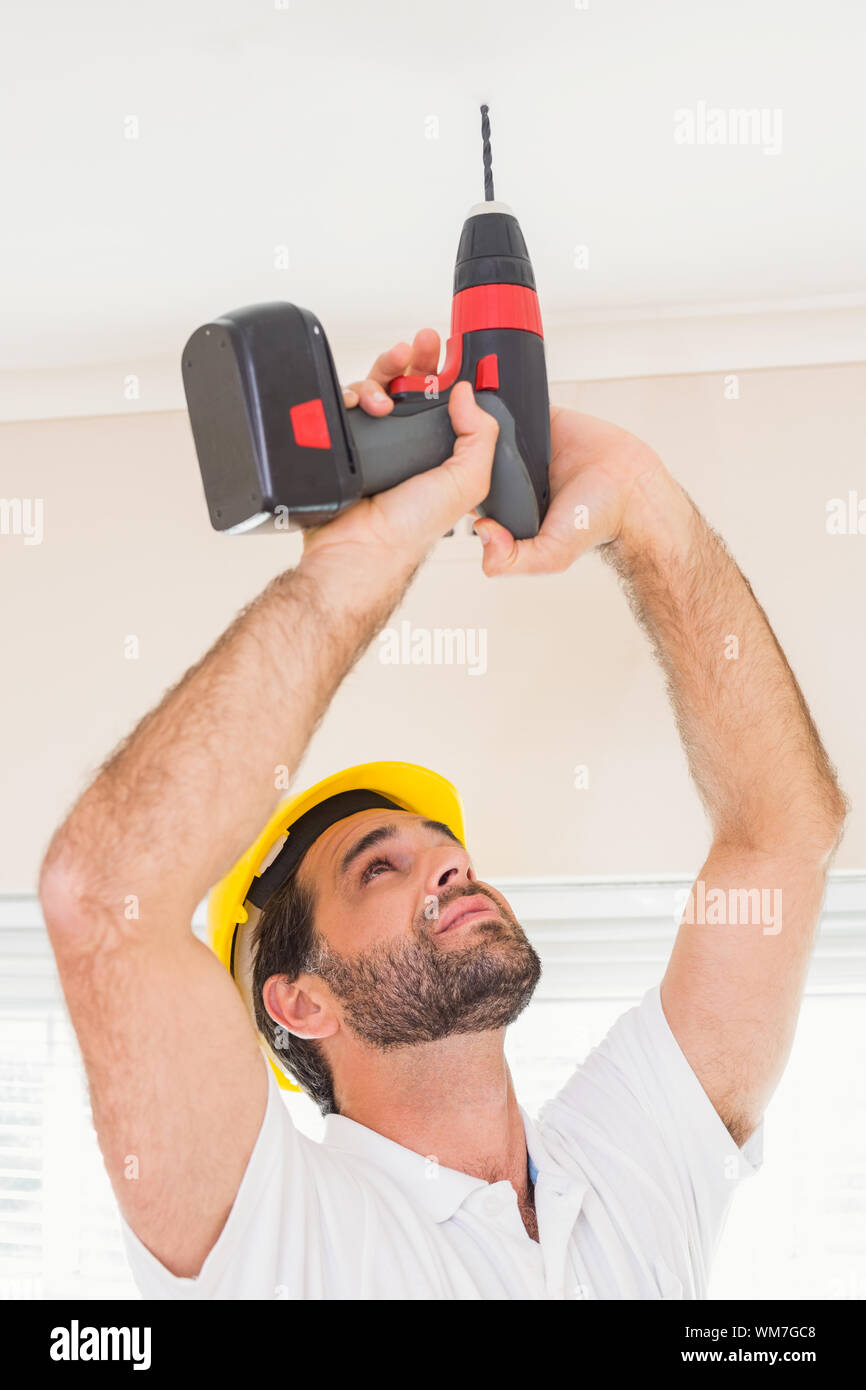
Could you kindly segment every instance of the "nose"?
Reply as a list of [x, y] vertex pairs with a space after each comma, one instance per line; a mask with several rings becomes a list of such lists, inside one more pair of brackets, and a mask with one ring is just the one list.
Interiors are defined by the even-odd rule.
[[461, 886], [465, 887], [474, 883], [474, 876], [468, 853], [458, 845], [439, 847], [430, 851], [430, 859], [426, 869], [426, 891], [431, 894], [437, 894], [447, 887]]

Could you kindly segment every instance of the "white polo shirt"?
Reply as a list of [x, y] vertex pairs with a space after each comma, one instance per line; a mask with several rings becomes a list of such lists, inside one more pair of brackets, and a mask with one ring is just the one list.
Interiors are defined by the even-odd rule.
[[527, 1236], [510, 1182], [488, 1182], [440, 1165], [341, 1115], [328, 1116], [321, 1143], [297, 1131], [270, 1070], [266, 1114], [228, 1220], [196, 1279], [175, 1276], [165, 1269], [121, 1220], [131, 1271], [144, 1297], [163, 1299], [693, 1299], [706, 1297], [710, 1262], [736, 1185], [761, 1165], [763, 1123], [739, 1151], [681, 1051], [665, 1019], [657, 986], [620, 1019], [533, 1123], [521, 1107], [529, 1157], [534, 1170], [539, 1243]]

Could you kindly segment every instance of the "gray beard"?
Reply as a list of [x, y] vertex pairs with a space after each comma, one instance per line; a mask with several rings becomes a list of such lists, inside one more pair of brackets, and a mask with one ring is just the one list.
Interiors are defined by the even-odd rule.
[[[342, 1003], [347, 1026], [363, 1041], [381, 1050], [436, 1041], [451, 1035], [502, 1029], [512, 1023], [529, 1003], [541, 974], [541, 961], [515, 918], [497, 902], [504, 921], [482, 922], [473, 928], [471, 942], [460, 949], [440, 950], [430, 938], [431, 923], [422, 916], [414, 925], [411, 938], [385, 942], [352, 956], [339, 955], [320, 938], [307, 970], [323, 979]], [[457, 897], [482, 891], [474, 888], [440, 896], [440, 910]]]

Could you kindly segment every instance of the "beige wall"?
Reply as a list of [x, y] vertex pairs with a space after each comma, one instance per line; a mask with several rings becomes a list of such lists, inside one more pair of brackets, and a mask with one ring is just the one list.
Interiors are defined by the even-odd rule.
[[[593, 556], [560, 577], [490, 582], [465, 555], [474, 541], [440, 546], [393, 621], [432, 628], [486, 628], [489, 670], [478, 678], [457, 667], [383, 666], [376, 643], [349, 679], [310, 748], [301, 776], [309, 781], [356, 760], [398, 758], [427, 762], [451, 777], [464, 791], [472, 851], [483, 875], [624, 874], [695, 870], [707, 841], [703, 814], [691, 787], [658, 674], [611, 573]], [[27, 547], [20, 536], [0, 535], [5, 659], [0, 737], [4, 783], [0, 893], [31, 891], [42, 851], [55, 822], [111, 747], [205, 649], [241, 605], [298, 553], [296, 536], [222, 537], [209, 530], [185, 415], [166, 413], [0, 425], [0, 496], [44, 498], [44, 541]], [[740, 376], [738, 400], [726, 399], [721, 374], [556, 386], [554, 398], [620, 422], [652, 442], [729, 545], [771, 618], [855, 807], [837, 867], [866, 866], [866, 755], [862, 733], [866, 642], [863, 619], [866, 536], [829, 536], [825, 528], [826, 500], [858, 489], [865, 497], [866, 365], [754, 371]], [[590, 788], [573, 789], [573, 768], [588, 765]], [[140, 639], [139, 660], [123, 656], [128, 634]]]

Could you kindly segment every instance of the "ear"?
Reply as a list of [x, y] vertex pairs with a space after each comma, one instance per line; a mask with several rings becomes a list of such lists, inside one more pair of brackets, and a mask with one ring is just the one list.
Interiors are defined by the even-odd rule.
[[286, 975], [272, 975], [265, 983], [263, 990], [263, 1002], [268, 1015], [292, 1034], [304, 1039], [319, 1039], [331, 1036], [338, 1031], [339, 1022], [331, 1007], [327, 994], [313, 977], [302, 975], [290, 982]]

